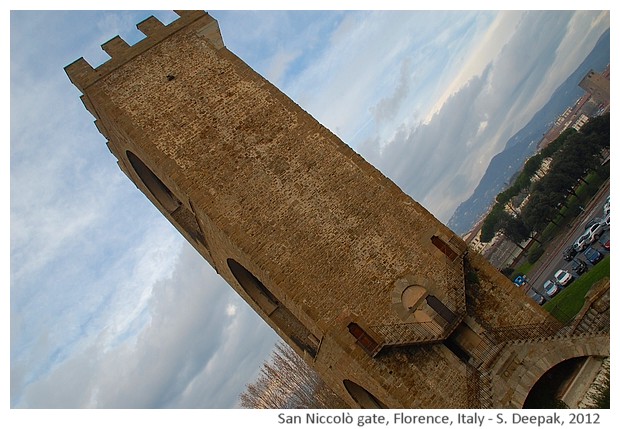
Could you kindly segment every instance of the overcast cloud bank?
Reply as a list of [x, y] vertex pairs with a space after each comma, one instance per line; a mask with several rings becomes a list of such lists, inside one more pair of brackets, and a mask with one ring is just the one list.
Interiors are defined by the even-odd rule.
[[[82, 55], [95, 67], [107, 58], [98, 46], [118, 33], [130, 44], [143, 37], [134, 26], [154, 12], [12, 12], [11, 16], [11, 407], [192, 408], [229, 408], [237, 406], [237, 394], [252, 380], [277, 337], [214, 272], [121, 173], [62, 68]], [[609, 14], [596, 12], [308, 12], [215, 12], [227, 46], [291, 97], [443, 221], [472, 192], [490, 160], [584, 58], [609, 24]], [[173, 12], [155, 13], [165, 24], [176, 18]]]

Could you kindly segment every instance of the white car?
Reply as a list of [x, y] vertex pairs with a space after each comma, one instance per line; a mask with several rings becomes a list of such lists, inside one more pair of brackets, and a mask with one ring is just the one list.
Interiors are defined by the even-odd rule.
[[547, 280], [544, 284], [544, 288], [545, 292], [549, 298], [550, 298], [556, 295], [560, 290], [560, 289], [556, 283], [550, 280]]
[[573, 278], [573, 276], [568, 272], [562, 269], [561, 269], [556, 272], [554, 276], [557, 283], [561, 286], [565, 286], [571, 282]]
[[578, 237], [576, 241], [574, 242], [573, 247], [577, 252], [580, 252], [584, 250], [588, 245], [590, 241], [590, 236], [589, 232], [587, 232]]
[[609, 215], [610, 211], [610, 197], [608, 196], [605, 203], [603, 207], [603, 212], [605, 215]]
[[587, 223], [585, 223], [584, 227], [584, 231], [586, 231], [595, 224], [597, 223], [601, 223], [602, 222], [602, 218], [596, 217], [592, 217], [594, 218], [589, 219]]
[[573, 246], [576, 251], [579, 252], [583, 251], [586, 247], [597, 240], [602, 234], [606, 228], [604, 223], [596, 222], [587, 228], [585, 232], [574, 242]]
[[588, 244], [590, 244], [596, 241], [603, 233], [605, 229], [605, 224], [601, 222], [602, 223], [597, 222], [591, 226], [590, 227], [585, 233], [589, 234], [588, 240]]

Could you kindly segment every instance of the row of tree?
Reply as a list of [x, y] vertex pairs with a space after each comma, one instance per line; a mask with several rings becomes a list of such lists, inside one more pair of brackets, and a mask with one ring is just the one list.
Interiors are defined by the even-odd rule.
[[481, 231], [481, 240], [484, 242], [489, 242], [498, 231], [503, 231], [507, 225], [511, 227], [512, 223], [508, 218], [508, 214], [505, 210], [506, 204], [513, 199], [524, 192], [529, 192], [533, 179], [540, 180], [538, 172], [544, 160], [553, 156], [562, 146], [567, 138], [578, 132], [575, 129], [571, 128], [565, 131], [557, 138], [536, 154], [529, 158], [525, 163], [523, 168], [508, 188], [501, 192], [496, 197], [496, 201], [492, 209], [485, 219]]
[[[569, 195], [579, 198], [575, 190], [579, 182], [584, 182], [587, 174], [601, 165], [601, 155], [605, 149], [609, 150], [610, 138], [610, 118], [608, 114], [592, 119], [578, 132], [571, 128], [563, 133], [555, 140], [525, 163], [524, 167], [511, 186], [497, 196], [495, 204], [483, 223], [480, 240], [488, 243], [496, 233], [501, 232], [509, 239], [517, 244], [528, 238], [533, 238], [536, 232], [540, 232], [561, 213], [560, 209], [565, 206]], [[520, 214], [506, 212], [505, 207], [509, 201], [524, 192], [530, 195]], [[544, 159], [552, 156], [547, 174], [533, 181]]]
[[348, 408], [346, 404], [326, 385], [318, 374], [296, 353], [285, 342], [278, 342], [269, 360], [264, 363], [256, 380], [247, 386], [245, 391], [240, 395], [240, 404], [243, 408], [260, 409], [333, 409]]

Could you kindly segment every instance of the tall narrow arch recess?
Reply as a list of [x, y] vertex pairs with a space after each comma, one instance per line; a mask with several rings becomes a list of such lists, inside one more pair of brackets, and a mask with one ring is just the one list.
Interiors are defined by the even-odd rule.
[[126, 155], [133, 169], [143, 183], [148, 189], [152, 195], [170, 215], [184, 232], [188, 234], [190, 238], [200, 243], [206, 248], [207, 246], [204, 236], [195, 214], [191, 209], [191, 203], [189, 208], [183, 205], [179, 199], [174, 194], [144, 162], [140, 158], [130, 151], [126, 151]]
[[142, 182], [148, 189], [155, 199], [162, 205], [164, 209], [170, 213], [174, 212], [179, 207], [181, 203], [172, 192], [142, 160], [131, 151], [126, 151], [126, 155], [134, 170]]
[[231, 272], [239, 284], [250, 297], [267, 315], [271, 315], [278, 307], [278, 302], [274, 295], [264, 286], [264, 284], [242, 265], [233, 259], [227, 259], [227, 264]]
[[350, 380], [346, 379], [343, 382], [345, 388], [349, 394], [353, 399], [361, 408], [366, 409], [387, 409], [388, 407], [382, 402], [369, 392], [365, 389], [356, 383]]

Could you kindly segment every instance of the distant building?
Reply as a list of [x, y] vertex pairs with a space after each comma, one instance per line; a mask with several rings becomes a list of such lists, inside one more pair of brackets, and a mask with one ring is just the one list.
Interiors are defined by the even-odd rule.
[[581, 114], [577, 120], [572, 126], [575, 130], [580, 131], [581, 128], [588, 122], [589, 118], [585, 114]]
[[608, 105], [610, 102], [610, 81], [608, 73], [604, 74], [598, 73], [592, 70], [590, 70], [586, 76], [580, 81], [579, 86], [591, 95], [594, 100], [599, 104]]
[[610, 71], [609, 64], [601, 74], [590, 70], [586, 76], [580, 81], [579, 86], [587, 92], [572, 106], [569, 107], [560, 115], [556, 119], [551, 127], [546, 131], [538, 145], [538, 150], [542, 149], [561, 135], [565, 131], [570, 128], [580, 131], [584, 124], [591, 118], [608, 111], [610, 104]]
[[531, 182], [536, 182], [546, 175], [548, 173], [552, 159], [552, 157], [546, 157], [541, 161], [541, 165], [531, 178]]
[[469, 243], [469, 247], [478, 253], [483, 254], [495, 243], [497, 239], [497, 235], [492, 238], [489, 242], [482, 242], [480, 238], [481, 236], [481, 229], [479, 229], [475, 235], [474, 235]]

